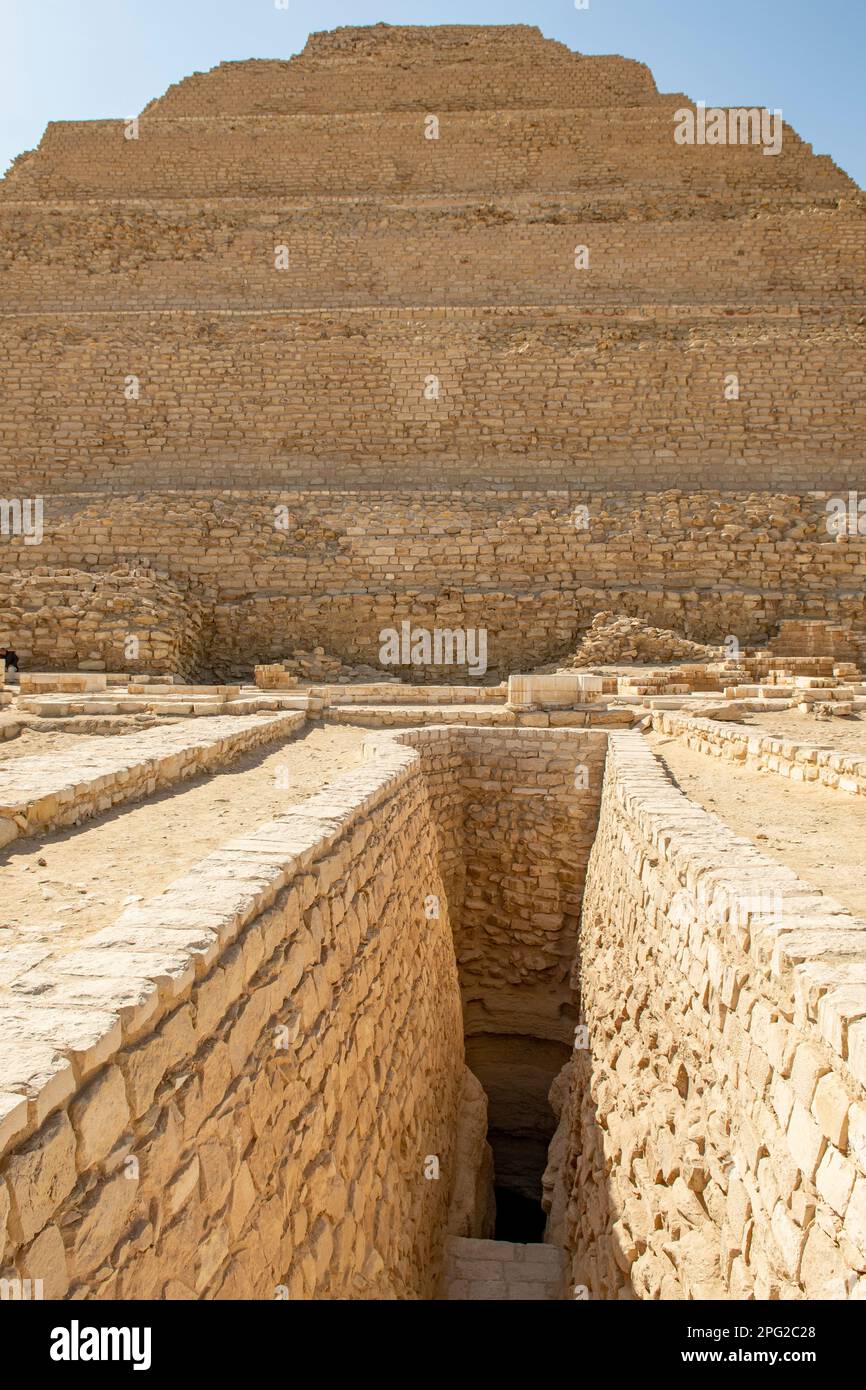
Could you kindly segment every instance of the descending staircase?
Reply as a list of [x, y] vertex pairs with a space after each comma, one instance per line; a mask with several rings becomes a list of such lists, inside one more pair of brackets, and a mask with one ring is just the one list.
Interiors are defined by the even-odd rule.
[[565, 1271], [565, 1254], [559, 1247], [546, 1244], [522, 1244], [503, 1241], [448, 1237], [440, 1298], [447, 1301], [561, 1301], [567, 1297]]

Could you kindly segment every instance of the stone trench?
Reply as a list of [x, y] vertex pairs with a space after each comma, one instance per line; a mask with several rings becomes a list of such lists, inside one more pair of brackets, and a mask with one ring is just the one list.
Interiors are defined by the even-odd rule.
[[486, 1110], [486, 1137], [472, 1238], [451, 1237], [446, 1268], [446, 1298], [564, 1297], [564, 1251], [543, 1244], [546, 1225], [544, 1178], [557, 1119], [548, 1095], [572, 1055], [579, 1015], [576, 981], [572, 978], [577, 948], [579, 918], [589, 855], [597, 824], [606, 739], [604, 733], [518, 736], [502, 740], [489, 732], [468, 743], [459, 783], [462, 802], [461, 856], [447, 884], [463, 1011], [466, 1063], [479, 1110]]
[[[41, 1279], [49, 1297], [371, 1299], [593, 1299], [849, 1297], [866, 1281], [866, 1122], [857, 1023], [841, 1021], [865, 924], [773, 862], [678, 790], [638, 732], [442, 725], [369, 734], [362, 763], [321, 792], [212, 852], [150, 900], [138, 903], [56, 963], [5, 986], [0, 1023], [0, 1228], [3, 1277]], [[775, 900], [772, 914], [753, 902], [755, 885]]]

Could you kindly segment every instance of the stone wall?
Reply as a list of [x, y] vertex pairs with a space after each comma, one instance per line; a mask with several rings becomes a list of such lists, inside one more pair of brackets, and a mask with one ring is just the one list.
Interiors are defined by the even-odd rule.
[[373, 704], [378, 701], [390, 705], [414, 704], [425, 705], [479, 705], [486, 714], [489, 708], [503, 708], [508, 687], [505, 683], [489, 686], [416, 686], [378, 682], [370, 684], [332, 685], [314, 685], [310, 687], [311, 693], [323, 699], [328, 707]]
[[587, 863], [596, 828], [607, 735], [597, 730], [445, 726], [371, 736], [369, 748], [407, 745], [417, 750], [431, 795], [439, 839], [439, 860], [447, 896], [462, 991], [466, 1034], [511, 1032], [562, 1042], [573, 1038], [574, 1010], [570, 980]]
[[571, 1251], [571, 1280], [595, 1298], [861, 1298], [866, 1284], [866, 1014], [866, 924], [762, 854], [676, 790], [637, 734], [612, 734], [610, 738], [598, 835], [590, 859], [576, 975], [588, 1034], [553, 1090], [562, 1115], [546, 1180], [552, 1237]]
[[687, 746], [709, 756], [723, 758], [755, 771], [775, 773], [797, 783], [813, 783], [856, 796], [866, 795], [866, 757], [799, 741], [791, 737], [778, 737], [750, 726], [667, 713], [661, 711], [653, 713], [653, 727], [676, 738]]
[[[759, 144], [679, 145], [673, 117], [689, 98], [659, 91], [645, 65], [620, 57], [576, 55], [530, 26], [373, 26], [314, 36], [293, 60], [228, 63], [186, 79], [149, 104], [134, 133], [124, 121], [52, 122], [37, 150], [23, 154], [0, 184], [0, 305], [4, 342], [0, 399], [0, 495], [44, 497], [49, 532], [41, 547], [2, 537], [10, 561], [27, 571], [40, 564], [87, 573], [114, 565], [149, 566], [206, 607], [202, 672], [221, 656], [245, 670], [315, 643], [350, 661], [374, 661], [377, 632], [407, 616], [439, 626], [433, 598], [464, 627], [488, 615], [502, 674], [567, 653], [575, 629], [608, 607], [703, 640], [766, 641], [781, 618], [816, 617], [862, 626], [862, 536], [830, 543], [815, 493], [862, 488], [864, 427], [863, 192], [789, 127], [772, 159]], [[564, 493], [552, 506], [590, 505], [590, 531], [579, 539], [562, 515], [551, 527], [543, 518], [551, 489]], [[289, 529], [274, 533], [273, 502], [289, 507]], [[100, 646], [82, 631], [74, 656]], [[430, 114], [439, 120], [438, 139], [424, 138]], [[17, 618], [30, 641], [28, 609]]]
[[779, 632], [770, 645], [770, 650], [788, 657], [793, 656], [820, 658], [830, 656], [836, 661], [859, 662], [864, 654], [863, 649], [847, 630], [831, 623], [792, 619], [781, 622]]
[[539, 1202], [548, 1145], [556, 1126], [546, 1094], [568, 1054], [577, 1014], [571, 980], [586, 869], [597, 821], [606, 738], [603, 732], [542, 729], [445, 728], [414, 731], [394, 736], [419, 750], [436, 811], [443, 881], [447, 894], [462, 997], [467, 1064], [485, 1088], [497, 1186]]
[[425, 139], [425, 111], [344, 112], [193, 117], [142, 115], [137, 139], [125, 138], [126, 119], [50, 122], [37, 150], [17, 158], [0, 185], [0, 200], [176, 196], [180, 187], [191, 197], [258, 195], [372, 196], [396, 192], [431, 195], [501, 189], [550, 193], [578, 185], [595, 192], [626, 181], [665, 197], [669, 191], [718, 194], [726, 180], [770, 192], [857, 194], [857, 187], [828, 157], [819, 157], [786, 125], [782, 152], [768, 160], [759, 144], [735, 143], [724, 148], [675, 144], [673, 113], [683, 105], [682, 97], [666, 95], [634, 106], [609, 109], [581, 110], [579, 122], [569, 109], [545, 108], [454, 112], [441, 116], [440, 139]]
[[[344, 310], [376, 306], [455, 306], [492, 305], [628, 306], [633, 320], [637, 306], [700, 305], [711, 318], [721, 304], [826, 308], [860, 303], [866, 268], [863, 200], [819, 192], [785, 201], [769, 191], [759, 216], [740, 193], [695, 200], [683, 192], [669, 192], [664, 222], [658, 220], [649, 194], [607, 188], [591, 192], [560, 189], [539, 200], [524, 193], [427, 197], [402, 194], [382, 203], [360, 197], [203, 199], [192, 204], [170, 198], [101, 203], [81, 199], [71, 207], [62, 199], [0, 204], [0, 311], [93, 314], [98, 311]], [[589, 269], [578, 272], [574, 264], [576, 246], [588, 247]], [[287, 265], [275, 271], [275, 245], [287, 247]], [[51, 266], [50, 283], [40, 272]]]
[[[750, 309], [703, 313], [689, 305], [624, 316], [621, 309], [514, 309], [490, 307], [289, 311], [150, 312], [65, 316], [62, 337], [52, 314], [27, 312], [4, 319], [3, 401], [0, 410], [0, 485], [13, 496], [113, 483], [215, 486], [261, 486], [271, 479], [340, 485], [370, 478], [391, 485], [475, 480], [491, 468], [503, 482], [516, 473], [533, 486], [570, 482], [592, 486], [827, 489], [862, 481], [861, 444], [866, 421], [863, 325], [820, 311], [780, 309], [755, 326]], [[740, 377], [740, 399], [724, 399], [727, 373]], [[127, 399], [128, 376], [138, 377], [139, 399]], [[425, 396], [431, 375], [438, 379], [438, 396]]]
[[549, 1239], [569, 1252], [569, 1281], [595, 1298], [860, 1297], [866, 1266], [866, 926], [685, 799], [636, 733], [611, 736], [588, 731], [440, 727], [370, 737], [366, 763], [325, 792], [212, 854], [164, 892], [62, 955], [12, 955], [0, 991], [0, 1237], [5, 1233], [4, 1277], [43, 1278], [47, 1297], [429, 1298], [440, 1283], [445, 1234], [486, 1234], [482, 1097], [464, 1069], [464, 1055], [487, 1091], [498, 1182], [531, 1196], [553, 1137], [545, 1183]]
[[[319, 644], [347, 662], [379, 665], [380, 632], [409, 620], [414, 626], [487, 629], [489, 670], [502, 675], [569, 654], [596, 613], [613, 609], [701, 641], [719, 643], [732, 633], [744, 644], [766, 642], [783, 617], [829, 618], [862, 630], [866, 536], [832, 537], [827, 531], [826, 493], [751, 492], [564, 489], [443, 491], [432, 493], [280, 489], [257, 493], [180, 491], [120, 495], [54, 494], [45, 498], [43, 542], [36, 547], [13, 535], [1, 541], [14, 573], [0, 588], [9, 603], [8, 638], [26, 661], [54, 668], [91, 662], [95, 651], [108, 669], [124, 669], [123, 643], [128, 631], [140, 636], [144, 668], [245, 670]], [[410, 680], [475, 682], [466, 668], [413, 667], [399, 672]], [[164, 577], [133, 586], [117, 568], [148, 568]], [[574, 525], [578, 506], [588, 509], [586, 530]], [[59, 577], [41, 570], [64, 565], [76, 568]]]
[[[0, 642], [13, 647], [24, 665], [44, 670], [70, 669], [193, 674], [201, 668], [208, 644], [202, 603], [162, 574], [113, 564], [107, 569], [54, 568], [45, 564], [41, 553], [36, 570], [4, 569], [0, 573]], [[80, 560], [98, 563], [98, 554], [92, 550]], [[48, 543], [53, 555], [60, 555], [64, 547]]]
[[[0, 1242], [9, 1276], [43, 1278], [46, 1297], [154, 1298], [415, 1298], [432, 1296], [439, 1278], [464, 1063], [457, 981], [428, 796], [413, 752], [392, 747], [321, 795], [209, 856], [152, 903], [132, 910], [49, 971], [26, 971], [4, 988], [0, 1018], [4, 1051], [0, 1077]], [[423, 915], [425, 894], [437, 892], [443, 907], [437, 919]], [[440, 1163], [440, 1179], [424, 1177], [431, 1156]]]
[[[168, 889], [62, 956], [13, 955], [0, 994], [2, 1161], [0, 1199], [8, 1206], [6, 1267], [45, 1280], [48, 1296], [272, 1297], [285, 1284], [290, 1297], [424, 1297], [436, 1288], [455, 1193], [464, 1234], [485, 1234], [484, 1142], [472, 1121], [475, 1171], [467, 1172], [463, 1019], [490, 1102], [501, 1182], [538, 1182], [554, 1120], [545, 1097], [574, 1026], [568, 978], [600, 788], [605, 735], [595, 732], [447, 728], [370, 738], [365, 766], [272, 823], [214, 852]], [[433, 1156], [441, 1177], [428, 1181], [423, 1167]], [[521, 1067], [502, 1070], [521, 1043]]]
[[537, 27], [526, 25], [491, 25], [393, 26], [378, 23], [361, 29], [345, 27], [310, 34], [303, 52], [286, 61], [225, 62], [206, 73], [197, 73], [172, 86], [146, 110], [162, 116], [203, 116], [219, 113], [243, 114], [258, 111], [380, 111], [384, 109], [451, 109], [462, 111], [534, 106], [568, 107], [614, 102], [630, 105], [653, 99], [657, 90], [646, 65], [618, 57], [576, 54], [564, 45], [544, 38]]
[[27, 835], [43, 834], [60, 827], [76, 825], [116, 805], [134, 801], [228, 763], [245, 753], [298, 732], [307, 719], [301, 711], [254, 717], [213, 716], [194, 728], [186, 722], [87, 743], [71, 761], [50, 753], [19, 759], [4, 771], [0, 796], [0, 848]]

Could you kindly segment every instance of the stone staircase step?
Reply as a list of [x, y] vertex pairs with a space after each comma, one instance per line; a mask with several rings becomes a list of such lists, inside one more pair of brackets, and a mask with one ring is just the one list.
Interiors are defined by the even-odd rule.
[[441, 1296], [444, 1301], [560, 1301], [566, 1299], [565, 1252], [555, 1245], [449, 1237], [446, 1248]]

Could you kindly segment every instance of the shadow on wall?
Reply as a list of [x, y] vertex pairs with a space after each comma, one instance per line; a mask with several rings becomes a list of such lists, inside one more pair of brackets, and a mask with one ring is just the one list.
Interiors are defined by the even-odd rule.
[[[568, 1296], [577, 1299], [599, 1298], [601, 1289], [605, 1299], [629, 1300], [641, 1297], [633, 1286], [630, 1270], [639, 1252], [633, 1239], [620, 1223], [621, 1210], [611, 1178], [612, 1167], [623, 1159], [622, 1151], [612, 1157], [605, 1147], [605, 1135], [592, 1094], [593, 1066], [589, 1050], [576, 1050], [553, 1082], [549, 1100], [559, 1122], [551, 1141], [543, 1181], [543, 1204], [547, 1219], [546, 1232], [548, 1241], [570, 1251], [572, 1259]], [[591, 1241], [582, 1240], [575, 1251], [575, 1232], [594, 1232]], [[575, 1116], [579, 1116], [579, 1124], [575, 1132]]]

